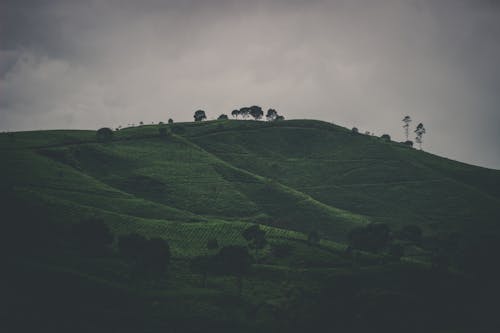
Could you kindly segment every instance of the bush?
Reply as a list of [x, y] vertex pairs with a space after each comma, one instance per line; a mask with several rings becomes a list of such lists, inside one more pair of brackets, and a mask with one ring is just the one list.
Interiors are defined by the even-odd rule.
[[97, 140], [100, 142], [108, 142], [112, 140], [113, 132], [111, 129], [106, 127], [107, 128], [101, 128], [96, 132]]
[[382, 139], [385, 141], [391, 141], [391, 139], [390, 135], [386, 134], [384, 134], [381, 136], [381, 140]]

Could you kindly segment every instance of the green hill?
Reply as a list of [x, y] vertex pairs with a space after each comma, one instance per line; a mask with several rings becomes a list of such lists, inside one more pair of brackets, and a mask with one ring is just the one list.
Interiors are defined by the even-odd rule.
[[42, 131], [5, 134], [0, 136], [0, 144], [4, 161], [1, 166], [2, 186], [25, 200], [39, 200], [55, 211], [55, 218], [68, 221], [80, 218], [80, 214], [113, 215], [113, 227], [121, 231], [128, 220], [140, 225], [202, 222], [255, 222], [279, 228], [304, 232], [318, 230], [324, 238], [345, 242], [347, 232], [354, 227], [371, 222], [384, 222], [394, 226], [417, 224], [427, 233], [461, 231], [480, 223], [485, 227], [500, 217], [500, 171], [485, 169], [449, 160], [393, 142], [387, 142], [376, 137], [354, 134], [344, 128], [320, 121], [298, 120], [271, 123], [229, 120], [198, 123], [181, 123], [171, 126], [175, 134], [167, 138], [158, 136], [158, 126], [144, 126], [120, 130], [111, 143], [97, 143], [94, 131]]
[[[500, 235], [500, 172], [454, 161], [376, 137], [353, 133], [348, 129], [321, 121], [301, 120], [267, 122], [226, 120], [131, 127], [114, 132], [111, 142], [99, 142], [95, 131], [37, 131], [0, 134], [0, 198], [3, 213], [4, 241], [13, 238], [20, 253], [24, 245], [51, 233], [50, 239], [60, 238], [69, 251], [30, 253], [11, 264], [24, 275], [13, 277], [22, 292], [11, 297], [39, 306], [29, 295], [39, 292], [42, 299], [52, 297], [39, 290], [77, 289], [79, 298], [84, 300], [78, 313], [69, 315], [63, 326], [82, 319], [90, 308], [110, 325], [126, 314], [130, 320], [129, 331], [162, 331], [165, 317], [180, 331], [197, 332], [207, 327], [219, 332], [235, 330], [252, 332], [263, 328], [274, 331], [278, 324], [285, 331], [303, 331], [310, 322], [329, 318], [326, 309], [334, 305], [339, 318], [369, 318], [377, 308], [399, 313], [401, 323], [392, 328], [403, 330], [425, 328], [433, 313], [456, 301], [457, 290], [463, 290], [457, 257], [452, 259], [449, 275], [428, 270], [436, 261], [426, 246], [413, 246], [414, 255], [404, 254], [403, 262], [393, 263], [386, 253], [345, 252], [350, 230], [375, 223], [385, 223], [396, 233], [405, 226], [420, 226], [426, 240], [439, 239], [448, 252], [450, 239], [471, 242], [481, 240], [483, 235]], [[168, 240], [174, 258], [167, 277], [160, 281], [137, 281], [119, 256], [95, 259], [83, 257], [72, 250], [68, 231], [72, 225], [92, 216], [102, 219], [116, 236], [132, 233]], [[188, 269], [192, 258], [213, 253], [207, 246], [208, 239], [217, 239], [219, 246], [247, 244], [241, 232], [254, 223], [259, 223], [267, 234], [268, 244], [261, 252], [241, 296], [236, 296], [229, 277], [212, 277], [208, 288], [199, 288], [199, 277]], [[442, 316], [435, 330], [465, 325], [461, 320], [450, 320], [469, 310], [460, 308]], [[294, 250], [287, 256], [277, 256], [275, 249], [284, 244]], [[313, 231], [320, 235], [321, 241], [313, 245], [307, 242], [307, 234]], [[63, 296], [56, 307], [45, 311], [67, 311], [62, 304], [69, 301]], [[442, 297], [418, 312], [429, 297], [438, 294]], [[93, 297], [110, 301], [96, 307]], [[331, 299], [353, 307], [346, 310]], [[167, 135], [160, 135], [159, 127], [167, 128]], [[368, 319], [358, 326], [371, 327]], [[343, 321], [339, 328], [352, 327]], [[26, 275], [37, 277], [30, 283]], [[404, 299], [405, 307], [397, 306]]]

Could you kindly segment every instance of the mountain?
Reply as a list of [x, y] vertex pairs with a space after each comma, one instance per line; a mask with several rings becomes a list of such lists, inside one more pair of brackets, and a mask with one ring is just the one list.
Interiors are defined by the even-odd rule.
[[[231, 307], [238, 323], [250, 331], [260, 326], [252, 311], [258, 305], [274, 313], [283, 306], [293, 306], [279, 294], [293, 287], [315, 295], [322, 288], [330, 288], [330, 281], [350, 277], [348, 284], [359, 280], [369, 299], [379, 299], [374, 290], [387, 288], [400, 296], [408, 292], [401, 280], [401, 275], [417, 277], [421, 278], [433, 258], [426, 246], [413, 246], [419, 255], [413, 259], [408, 255], [400, 266], [380, 264], [386, 254], [360, 253], [357, 258], [344, 253], [351, 231], [371, 225], [387, 225], [395, 235], [406, 226], [418, 226], [426, 240], [477, 242], [486, 234], [498, 236], [500, 232], [500, 172], [447, 159], [382, 138], [360, 134], [334, 124], [312, 120], [293, 120], [272, 122], [220, 120], [216, 121], [137, 126], [114, 131], [111, 139], [100, 138], [95, 131], [59, 130], [5, 133], [0, 135], [0, 151], [3, 158], [0, 167], [0, 196], [3, 214], [4, 236], [14, 239], [18, 249], [44, 235], [64, 240], [64, 249], [72, 247], [68, 231], [80, 221], [91, 218], [104, 221], [115, 237], [132, 233], [167, 239], [175, 262], [166, 285], [142, 285], [143, 291], [137, 294], [131, 286], [125, 264], [118, 257], [99, 261], [85, 259], [71, 250], [34, 258], [32, 254], [15, 261], [14, 268], [33, 274], [49, 284], [73, 286], [78, 290], [97, 290], [117, 304], [122, 304], [120, 293], [145, 317], [150, 316], [150, 298], [158, 296], [181, 328], [193, 318], [208, 325], [232, 325], [229, 318], [213, 321], [210, 310], [224, 317]], [[217, 239], [220, 247], [247, 244], [241, 232], [256, 222], [265, 231], [270, 245], [264, 248], [243, 299], [228, 293], [225, 280], [215, 279], [208, 290], [194, 289], [193, 275], [188, 268], [191, 258], [212, 253], [206, 246], [209, 239]], [[294, 252], [288, 260], [274, 256], [276, 243], [292, 246]], [[308, 244], [307, 237], [316, 232], [322, 240], [315, 245]], [[178, 302], [194, 313], [190, 316], [173, 306]], [[462, 253], [452, 258], [451, 266], [456, 267]], [[381, 285], [365, 285], [367, 280], [380, 281]], [[422, 294], [435, 290], [424, 284]], [[319, 310], [305, 301], [307, 311]], [[445, 277], [432, 275], [433, 281], [441, 281]], [[131, 308], [121, 309], [117, 313], [129, 313]], [[27, 282], [14, 275], [13, 280]]]

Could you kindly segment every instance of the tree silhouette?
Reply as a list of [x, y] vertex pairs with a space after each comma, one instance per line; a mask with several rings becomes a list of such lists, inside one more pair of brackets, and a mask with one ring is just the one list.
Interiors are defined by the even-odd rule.
[[249, 114], [256, 120], [258, 120], [262, 118], [264, 114], [264, 113], [261, 107], [257, 106], [254, 105], [249, 108]]
[[414, 132], [416, 133], [416, 137], [415, 141], [419, 144], [419, 148], [422, 149], [423, 137], [423, 136], [426, 132], [426, 130], [423, 124], [421, 123], [419, 123]]
[[228, 118], [229, 117], [225, 114], [222, 114], [216, 119], [221, 120], [227, 120]]
[[168, 120], [168, 124], [173, 124], [174, 122], [172, 118], [169, 118]]
[[277, 111], [274, 109], [271, 108], [267, 111], [266, 118], [268, 121], [274, 121], [278, 115]]
[[205, 111], [201, 110], [197, 110], [194, 114], [194, 118], [196, 122], [201, 121], [207, 118], [206, 117]]
[[246, 107], [241, 107], [239, 111], [239, 116], [240, 114], [243, 118], [247, 118], [249, 116], [250, 112], [250, 108]]
[[404, 117], [402, 121], [406, 124], [403, 125], [403, 127], [405, 131], [406, 140], [408, 141], [409, 139], [409, 127], [412, 120], [410, 116], [409, 117], [408, 115]]
[[101, 128], [96, 132], [97, 140], [100, 142], [108, 142], [112, 140], [113, 132], [110, 128], [104, 127], [106, 128]]
[[240, 114], [240, 111], [236, 109], [232, 111], [231, 114], [233, 118], [236, 117], [237, 119]]

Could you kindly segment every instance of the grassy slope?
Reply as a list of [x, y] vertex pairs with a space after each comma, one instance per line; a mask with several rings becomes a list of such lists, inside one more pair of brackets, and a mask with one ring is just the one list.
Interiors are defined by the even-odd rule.
[[[2, 186], [12, 188], [26, 200], [38, 199], [53, 208], [55, 219], [76, 221], [83, 215], [108, 215], [115, 229], [125, 233], [130, 229], [141, 230], [155, 224], [173, 230], [185, 228], [199, 231], [217, 224], [232, 228], [231, 223], [258, 222], [283, 229], [301, 231], [319, 230], [325, 238], [342, 241], [350, 228], [371, 221], [387, 222], [393, 225], [416, 223], [428, 231], [461, 230], [477, 222], [493, 224], [499, 216], [500, 193], [496, 184], [500, 183], [500, 172], [458, 163], [373, 137], [352, 134], [346, 129], [324, 122], [304, 120], [295, 120], [276, 123], [245, 121], [222, 121], [175, 124], [174, 137], [159, 138], [157, 126], [143, 126], [115, 132], [115, 141], [106, 144], [96, 143], [93, 131], [45, 131], [23, 132], [0, 136], [0, 148], [6, 158], [1, 167]], [[177, 231], [172, 231], [169, 238], [180, 239]]]

